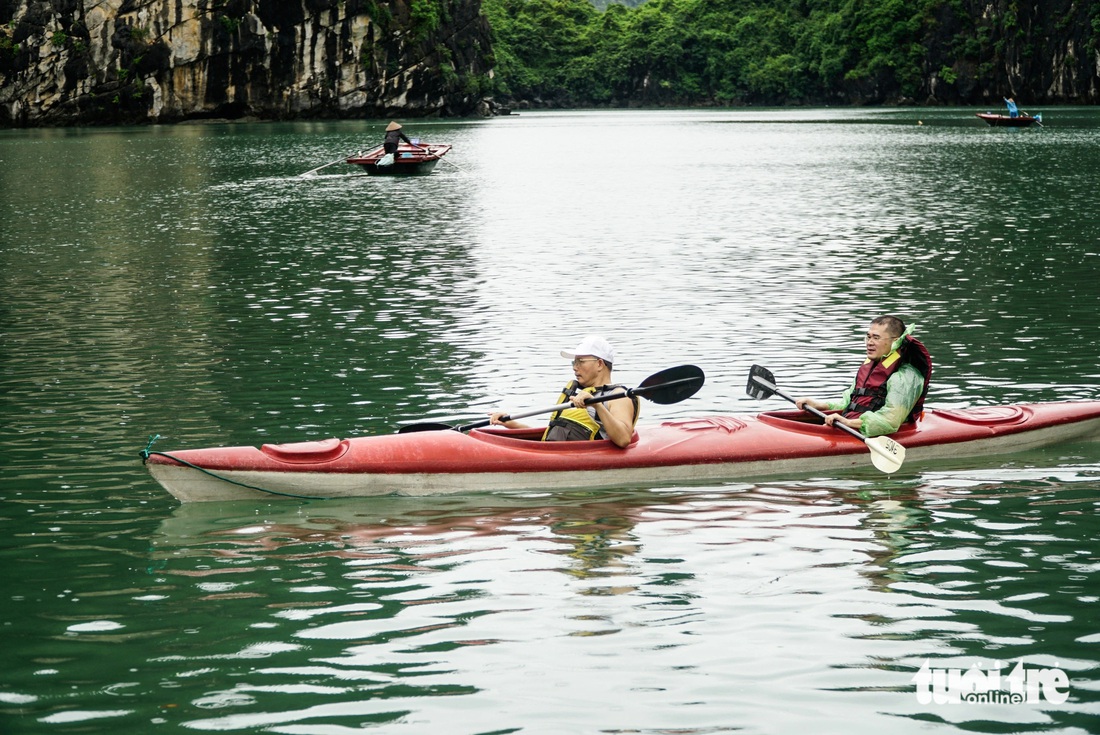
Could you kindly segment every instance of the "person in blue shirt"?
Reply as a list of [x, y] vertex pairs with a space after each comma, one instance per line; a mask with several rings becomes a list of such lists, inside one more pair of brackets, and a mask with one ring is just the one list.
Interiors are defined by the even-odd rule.
[[1015, 118], [1019, 116], [1018, 108], [1013, 98], [1004, 98], [1007, 107], [1008, 113], [1011, 118]]

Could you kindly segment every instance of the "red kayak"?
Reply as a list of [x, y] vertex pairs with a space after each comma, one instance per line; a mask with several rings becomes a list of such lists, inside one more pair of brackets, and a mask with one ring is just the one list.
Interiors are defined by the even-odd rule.
[[[670, 421], [637, 429], [632, 443], [622, 450], [606, 441], [540, 443], [541, 430], [474, 429], [468, 432], [442, 430], [284, 444], [142, 453], [152, 476], [180, 501], [189, 502], [279, 497], [330, 498], [400, 494], [416, 496], [506, 490], [535, 490], [723, 482], [755, 477], [815, 474], [869, 465], [867, 447], [857, 438], [823, 425], [800, 411], [778, 411], [751, 415], [719, 415]], [[926, 411], [921, 421], [890, 436], [905, 447], [909, 463], [988, 456], [1029, 450], [1059, 442], [1100, 439], [1100, 401], [1075, 401]]]

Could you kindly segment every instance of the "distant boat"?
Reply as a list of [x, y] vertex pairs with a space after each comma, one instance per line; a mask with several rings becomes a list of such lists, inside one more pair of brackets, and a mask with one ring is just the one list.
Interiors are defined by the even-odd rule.
[[417, 144], [411, 145], [402, 143], [394, 155], [393, 163], [386, 165], [379, 165], [385, 154], [383, 146], [379, 146], [364, 153], [360, 152], [346, 159], [346, 163], [361, 166], [371, 175], [423, 175], [430, 174], [438, 162], [453, 147], [448, 144]]
[[1041, 124], [1042, 117], [1041, 114], [1034, 116], [1023, 114], [1013, 117], [1007, 115], [990, 113], [977, 113], [976, 116], [983, 120], [991, 126], [998, 127], [1027, 127], [1035, 123]]

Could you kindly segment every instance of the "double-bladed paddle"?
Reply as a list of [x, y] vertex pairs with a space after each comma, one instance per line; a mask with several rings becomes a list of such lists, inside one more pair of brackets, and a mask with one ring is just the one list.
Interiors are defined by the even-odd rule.
[[[903, 464], [906, 450], [902, 445], [893, 440], [883, 436], [866, 438], [858, 431], [844, 424], [834, 422], [833, 427], [846, 432], [864, 442], [871, 451], [871, 461], [876, 468], [887, 474], [897, 471]], [[749, 375], [747, 391], [750, 396], [757, 399], [764, 399], [777, 395], [793, 403], [795, 399], [786, 394], [777, 387], [773, 374], [767, 369], [758, 365], [753, 365]], [[804, 410], [823, 419], [827, 415], [815, 408], [805, 405]]]
[[[683, 365], [664, 370], [648, 377], [636, 388], [592, 398], [586, 401], [587, 405], [636, 396], [643, 397], [652, 402], [664, 405], [677, 403], [693, 395], [702, 387], [705, 378], [703, 370], [693, 365]], [[412, 424], [401, 427], [397, 433], [407, 433], [427, 431], [453, 430], [463, 432], [491, 425], [490, 418], [472, 423], [458, 426], [441, 423], [424, 423]], [[572, 402], [565, 402], [548, 407], [501, 416], [501, 422], [549, 413], [573, 407]]]

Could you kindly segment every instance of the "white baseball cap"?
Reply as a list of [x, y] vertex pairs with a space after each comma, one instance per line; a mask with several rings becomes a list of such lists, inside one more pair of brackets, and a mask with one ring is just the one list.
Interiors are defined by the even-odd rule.
[[597, 335], [588, 335], [571, 351], [564, 350], [560, 353], [563, 358], [572, 359], [578, 356], [590, 355], [601, 359], [608, 363], [614, 363], [615, 359], [615, 354], [614, 349], [610, 343], [602, 337]]

